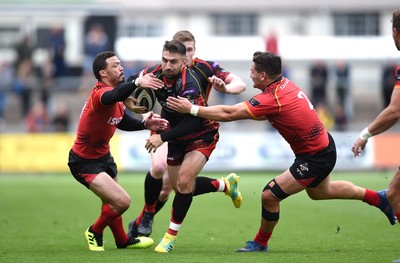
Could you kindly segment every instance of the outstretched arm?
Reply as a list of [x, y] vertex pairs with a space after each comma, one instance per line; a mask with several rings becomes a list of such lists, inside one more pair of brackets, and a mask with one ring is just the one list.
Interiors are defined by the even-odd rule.
[[245, 91], [246, 87], [246, 85], [242, 79], [235, 75], [231, 73], [230, 73], [225, 80], [225, 82], [221, 79], [215, 76], [210, 77], [209, 80], [213, 87], [220, 92], [231, 94], [239, 94]]
[[190, 113], [191, 115], [200, 117], [206, 119], [221, 121], [225, 122], [244, 119], [253, 119], [251, 115], [248, 112], [243, 102], [233, 105], [218, 105], [205, 107], [191, 104], [189, 100], [181, 97], [175, 98], [171, 96], [167, 98], [168, 107], [176, 111], [183, 113]]
[[379, 134], [387, 130], [397, 123], [400, 118], [400, 89], [396, 87], [393, 91], [390, 103], [387, 108], [384, 109], [375, 119], [371, 124], [361, 132], [359, 137], [356, 140], [353, 146], [352, 150], [355, 157], [359, 155], [365, 148], [369, 137]]

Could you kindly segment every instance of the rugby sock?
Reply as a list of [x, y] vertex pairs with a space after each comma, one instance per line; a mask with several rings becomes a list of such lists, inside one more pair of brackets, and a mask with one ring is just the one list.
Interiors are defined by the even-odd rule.
[[400, 222], [400, 212], [396, 213], [395, 214], [396, 217], [398, 222]]
[[96, 222], [92, 225], [92, 230], [95, 232], [93, 233], [102, 234], [105, 228], [106, 227], [120, 216], [120, 215], [113, 211], [109, 204], [106, 204], [102, 207], [101, 212], [101, 213], [99, 217]]
[[124, 230], [123, 225], [123, 221], [121, 216], [120, 216], [111, 223], [109, 225], [110, 228], [114, 237], [116, 243], [120, 245], [126, 244], [127, 243], [129, 239], [127, 235]]
[[170, 227], [167, 232], [172, 235], [176, 235], [178, 231], [180, 226], [184, 220], [192, 202], [193, 198], [193, 194], [191, 193], [187, 194], [183, 194], [179, 192], [176, 192], [172, 206], [172, 213], [170, 222]]
[[165, 201], [158, 200], [155, 207], [155, 213], [156, 213], [162, 209], [162, 208], [168, 200], [168, 199]]
[[162, 185], [163, 181], [162, 179], [156, 179], [151, 176], [150, 172], [149, 171], [146, 175], [145, 182], [145, 210], [146, 212], [155, 213], [155, 206], [159, 196], [162, 189]]
[[193, 196], [195, 196], [203, 194], [212, 192], [216, 192], [219, 188], [220, 184], [219, 180], [211, 178], [205, 177], [196, 177], [195, 184], [195, 188], [193, 194]]
[[144, 209], [146, 208], [143, 208], [140, 214], [137, 218], [135, 222], [136, 226], [140, 226], [139, 225], [143, 217]]
[[268, 242], [271, 236], [272, 236], [272, 232], [264, 232], [260, 227], [259, 230], [255, 237], [254, 236], [254, 241], [255, 241], [265, 247], [266, 246], [268, 245]]
[[363, 202], [365, 202], [369, 204], [370, 205], [374, 206], [378, 206], [380, 204], [380, 200], [379, 196], [376, 191], [371, 191], [373, 190], [366, 189], [365, 194], [363, 200]]

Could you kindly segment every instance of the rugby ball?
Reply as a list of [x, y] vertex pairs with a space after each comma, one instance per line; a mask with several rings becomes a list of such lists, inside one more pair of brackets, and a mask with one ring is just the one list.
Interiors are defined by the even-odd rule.
[[144, 106], [147, 108], [146, 111], [147, 112], [151, 111], [154, 107], [156, 102], [156, 96], [155, 91], [149, 88], [144, 88], [138, 87], [132, 92], [131, 96], [137, 99], [140, 106]]

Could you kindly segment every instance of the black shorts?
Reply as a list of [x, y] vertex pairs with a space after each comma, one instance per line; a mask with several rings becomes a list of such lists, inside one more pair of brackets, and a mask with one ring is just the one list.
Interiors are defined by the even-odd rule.
[[309, 188], [316, 187], [320, 183], [330, 174], [334, 167], [336, 163], [337, 156], [335, 143], [331, 135], [328, 132], [329, 141], [329, 145], [324, 149], [317, 153], [313, 155], [308, 154], [302, 155], [296, 155], [295, 161], [289, 169], [294, 178], [303, 186], [307, 188], [308, 186]]
[[91, 182], [98, 174], [102, 172], [106, 172], [110, 177], [115, 178], [118, 173], [117, 166], [114, 159], [110, 153], [102, 157], [95, 159], [88, 159], [82, 158], [76, 155], [71, 149], [69, 153], [69, 158], [68, 165], [72, 174], [76, 180], [88, 188]]
[[219, 134], [218, 130], [213, 130], [190, 140], [184, 141], [173, 140], [168, 142], [168, 147], [167, 164], [173, 166], [181, 165], [183, 161], [184, 157], [187, 153], [195, 150], [200, 152], [204, 154], [208, 162], [208, 160], [211, 154], [215, 148], [217, 143], [219, 139]]

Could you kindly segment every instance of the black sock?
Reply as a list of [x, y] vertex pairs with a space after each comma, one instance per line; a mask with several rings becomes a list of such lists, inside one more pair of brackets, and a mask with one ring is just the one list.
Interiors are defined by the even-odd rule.
[[163, 182], [162, 178], [160, 179], [156, 179], [151, 176], [150, 172], [148, 172], [145, 179], [144, 190], [145, 199], [145, 203], [150, 206], [155, 204], [154, 203], [157, 201], [161, 191]]
[[203, 194], [212, 192], [216, 192], [217, 190], [215, 186], [211, 183], [216, 179], [205, 177], [196, 177], [195, 183], [195, 187], [194, 191], [193, 196], [195, 196]]

